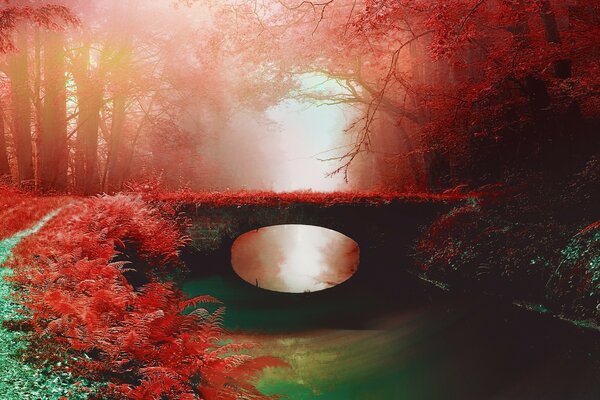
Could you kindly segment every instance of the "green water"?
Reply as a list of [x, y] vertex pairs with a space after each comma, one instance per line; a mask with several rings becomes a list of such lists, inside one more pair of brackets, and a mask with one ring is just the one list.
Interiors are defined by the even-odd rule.
[[600, 399], [600, 374], [597, 336], [547, 317], [524, 311], [495, 300], [447, 296], [436, 297], [428, 301], [419, 300], [407, 307], [402, 304], [389, 304], [394, 298], [371, 287], [351, 286], [307, 294], [288, 294], [265, 291], [247, 284], [231, 273], [188, 280], [182, 287], [189, 294], [211, 294], [221, 299], [227, 307], [225, 324], [235, 338], [238, 333], [254, 332], [254, 339], [260, 346], [254, 353], [275, 355], [284, 359], [292, 366], [287, 369], [268, 369], [256, 383], [263, 393], [284, 395], [287, 399], [445, 399]]

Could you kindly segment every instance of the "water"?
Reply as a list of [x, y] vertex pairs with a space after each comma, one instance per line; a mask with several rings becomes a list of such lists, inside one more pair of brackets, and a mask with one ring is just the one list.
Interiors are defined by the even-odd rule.
[[203, 276], [203, 259], [189, 259], [193, 275], [182, 286], [189, 295], [210, 294], [222, 300], [227, 307], [225, 325], [233, 341], [252, 341], [262, 345], [253, 353], [276, 355], [288, 361], [290, 369], [269, 369], [261, 377], [257, 384], [265, 394], [285, 394], [290, 399], [424, 399], [458, 399], [462, 400], [501, 399], [588, 400], [600, 398], [600, 334], [551, 317], [515, 307], [507, 300], [442, 292], [406, 273], [401, 267], [406, 257], [390, 257], [394, 253], [366, 248], [361, 250], [361, 264], [355, 275], [337, 286], [314, 293], [285, 293], [264, 290], [242, 280], [232, 269], [226, 256], [216, 259]]

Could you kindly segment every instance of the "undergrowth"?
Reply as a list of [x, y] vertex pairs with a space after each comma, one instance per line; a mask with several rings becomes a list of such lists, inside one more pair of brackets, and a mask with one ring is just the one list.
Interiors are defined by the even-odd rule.
[[417, 246], [417, 262], [423, 276], [446, 283], [452, 288], [464, 291], [481, 291], [539, 305], [557, 315], [575, 321], [590, 321], [600, 327], [600, 210], [597, 205], [600, 198], [600, 157], [593, 157], [579, 173], [568, 175], [560, 179], [528, 176], [522, 183], [500, 196], [489, 197], [455, 208], [429, 226]]
[[[18, 294], [16, 299], [27, 322], [19, 324], [30, 344], [23, 352], [23, 359], [35, 369], [47, 368], [81, 378], [109, 382], [92, 396], [99, 399], [254, 399], [265, 398], [253, 385], [254, 376], [267, 366], [283, 366], [280, 360], [268, 357], [252, 358], [243, 352], [247, 345], [224, 344], [221, 322], [225, 310], [217, 299], [205, 295], [188, 300], [168, 277], [182, 266], [177, 252], [188, 243], [174, 212], [170, 207], [153, 205], [133, 194], [78, 199], [66, 207], [36, 234], [25, 238], [15, 249], [9, 265], [16, 273], [9, 278]], [[220, 306], [212, 314], [200, 306], [204, 303], [213, 303]]]
[[[26, 318], [18, 312], [20, 306], [13, 300], [14, 288], [4, 279], [14, 272], [8, 268], [0, 268], [0, 399], [20, 399], [27, 400], [50, 399], [63, 399], [82, 400], [87, 399], [89, 392], [100, 387], [98, 383], [78, 379], [68, 372], [54, 371], [50, 366], [43, 368], [35, 368], [30, 364], [22, 362], [21, 357], [23, 353], [31, 343], [27, 339], [27, 334], [22, 330], [27, 324]], [[30, 229], [20, 231], [12, 236], [0, 241], [0, 267], [8, 259], [13, 248], [23, 237], [35, 233], [53, 215], [49, 214]]]

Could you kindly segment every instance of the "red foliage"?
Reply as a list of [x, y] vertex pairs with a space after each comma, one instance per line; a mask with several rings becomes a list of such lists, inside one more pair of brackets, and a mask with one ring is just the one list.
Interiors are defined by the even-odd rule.
[[[565, 145], [580, 145], [585, 156], [596, 131], [585, 124], [600, 120], [600, 69], [597, 62], [599, 53], [600, 5], [597, 1], [553, 0], [516, 1], [512, 0], [394, 0], [337, 0], [323, 3], [303, 2], [296, 7], [281, 7], [280, 13], [268, 13], [260, 22], [262, 45], [269, 51], [251, 52], [252, 56], [259, 54], [264, 65], [277, 65], [291, 75], [311, 72], [329, 77], [340, 84], [342, 93], [303, 92], [307, 99], [330, 104], [358, 105], [364, 112], [347, 127], [355, 136], [354, 144], [342, 161], [351, 161], [359, 151], [370, 151], [381, 162], [374, 164], [375, 171], [381, 175], [397, 169], [415, 171], [413, 181], [397, 180], [397, 185], [411, 184], [436, 190], [465, 182], [476, 185], [500, 181], [523, 166], [535, 166], [540, 159], [548, 168], [565, 159]], [[428, 157], [432, 154], [449, 164], [441, 168]], [[436, 175], [449, 176], [446, 182], [435, 182]], [[282, 28], [291, 19], [303, 22]], [[247, 19], [258, 14], [247, 12]]]
[[7, 4], [1, 6], [0, 13], [0, 53], [6, 53], [10, 51], [14, 51], [15, 47], [11, 39], [13, 30], [23, 21], [29, 21], [33, 23], [37, 26], [53, 30], [59, 30], [63, 29], [65, 25], [79, 25], [79, 20], [66, 6], [47, 4], [35, 7], [29, 6], [12, 6], [9, 1], [3, 1]]
[[338, 204], [364, 204], [379, 205], [394, 202], [416, 202], [460, 200], [475, 197], [480, 197], [492, 193], [476, 192], [463, 193], [457, 192], [450, 192], [441, 194], [423, 193], [381, 192], [363, 192], [359, 191], [345, 192], [316, 192], [306, 191], [288, 192], [254, 191], [208, 192], [198, 192], [182, 190], [175, 192], [168, 192], [154, 191], [143, 193], [144, 197], [155, 201], [177, 203], [195, 204], [216, 207], [246, 206], [250, 205], [283, 206], [298, 203], [318, 204], [325, 207]]
[[[116, 195], [77, 200], [67, 206], [37, 234], [25, 238], [15, 250], [12, 266], [16, 273], [12, 278], [19, 287], [19, 300], [30, 316], [35, 338], [54, 341], [70, 359], [63, 368], [74, 373], [94, 379], [109, 379], [111, 384], [99, 398], [159, 399], [213, 399], [264, 398], [251, 383], [252, 376], [265, 366], [282, 366], [282, 361], [268, 358], [253, 359], [237, 353], [247, 345], [223, 345], [220, 324], [224, 310], [222, 306], [212, 313], [197, 305], [203, 303], [220, 303], [215, 299], [206, 295], [187, 300], [173, 283], [160, 279], [171, 268], [179, 265], [178, 250], [186, 244], [186, 238], [181, 234], [172, 209], [149, 206], [140, 196]], [[138, 287], [128, 281], [127, 271], [143, 272], [147, 282]], [[129, 261], [117, 261], [121, 255], [117, 249], [134, 254]], [[56, 354], [37, 354], [51, 359]]]
[[30, 227], [37, 221], [52, 210], [56, 209], [68, 201], [66, 197], [41, 197], [33, 199], [32, 195], [19, 190], [11, 186], [0, 185], [0, 240], [10, 237], [20, 231]]

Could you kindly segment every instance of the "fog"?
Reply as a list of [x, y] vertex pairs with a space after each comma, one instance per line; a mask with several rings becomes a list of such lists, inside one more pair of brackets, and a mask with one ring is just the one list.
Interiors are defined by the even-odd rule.
[[262, 114], [242, 111], [228, 119], [225, 127], [217, 135], [205, 137], [198, 149], [201, 161], [208, 165], [211, 174], [195, 184], [195, 188], [207, 190], [255, 190], [294, 191], [300, 190], [329, 191], [349, 190], [352, 186], [344, 180], [343, 174], [331, 174], [337, 167], [340, 161], [324, 159], [339, 157], [350, 139], [344, 130], [352, 111], [339, 106], [321, 105], [292, 100], [288, 100], [268, 109]]
[[[4, 56], [8, 67], [0, 75], [4, 95], [0, 97], [1, 109], [6, 110], [9, 132], [1, 149], [8, 162], [5, 168], [16, 182], [32, 181], [36, 187], [85, 193], [116, 192], [129, 185], [151, 180], [170, 190], [182, 188], [205, 190], [343, 191], [358, 188], [357, 180], [346, 170], [333, 174], [344, 162], [339, 160], [355, 144], [356, 134], [346, 132], [349, 125], [362, 114], [359, 106], [335, 99], [348, 93], [348, 87], [302, 60], [302, 51], [278, 39], [282, 28], [276, 22], [268, 34], [250, 14], [243, 17], [228, 2], [184, 2], [161, 0], [151, 2], [104, 0], [90, 2], [63, 0], [56, 3], [66, 5], [79, 22], [60, 22], [47, 28], [25, 23], [15, 33], [15, 51]], [[293, 30], [297, 28], [291, 21], [285, 29]], [[271, 12], [280, 7], [273, 2]], [[263, 18], [271, 14], [265, 8]], [[20, 149], [15, 143], [26, 143]]]

